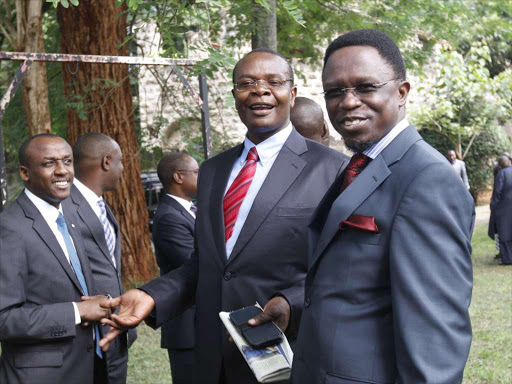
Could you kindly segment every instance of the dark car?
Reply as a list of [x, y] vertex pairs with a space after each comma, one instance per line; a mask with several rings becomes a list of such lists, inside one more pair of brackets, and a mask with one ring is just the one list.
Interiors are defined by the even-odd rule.
[[149, 215], [149, 227], [150, 231], [152, 230], [153, 218], [156, 212], [160, 199], [165, 192], [164, 192], [162, 184], [159, 179], [156, 172], [142, 172], [141, 178], [145, 192], [145, 197]]

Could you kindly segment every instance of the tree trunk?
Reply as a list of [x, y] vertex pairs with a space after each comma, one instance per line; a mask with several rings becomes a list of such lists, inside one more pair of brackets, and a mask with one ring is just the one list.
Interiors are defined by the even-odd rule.
[[[128, 66], [117, 64], [90, 64], [80, 63], [78, 67], [63, 65], [63, 74], [68, 100], [83, 104], [76, 110], [69, 110], [67, 116], [67, 126], [68, 140], [72, 145], [80, 135], [92, 131], [100, 132], [108, 135], [118, 142], [123, 153], [124, 173], [116, 192], [107, 194], [106, 198], [121, 226], [122, 244], [122, 262], [123, 280], [135, 282], [147, 281], [155, 275], [155, 259], [152, 251], [148, 228], [148, 215], [143, 187], [141, 181], [141, 166], [135, 129], [134, 112], [130, 87]], [[61, 53], [123, 56], [127, 55], [127, 45], [118, 48], [126, 36], [126, 8], [125, 3], [117, 9], [115, 0], [80, 0], [79, 7], [58, 8], [58, 19], [61, 30]]]
[[[23, 103], [30, 135], [31, 136], [41, 133], [49, 133], [51, 130], [51, 125], [46, 68], [45, 62], [34, 62], [31, 66], [23, 82]], [[19, 46], [14, 48], [19, 51], [45, 53], [43, 34], [42, 23], [43, 11], [43, 0], [16, 0], [17, 22], [17, 42]]]
[[252, 7], [253, 15], [253, 31], [251, 41], [252, 39], [252, 49], [261, 48], [268, 48], [277, 51], [277, 30], [276, 7], [276, 0], [267, 0], [271, 8], [271, 12], [268, 12], [262, 7], [253, 1]]

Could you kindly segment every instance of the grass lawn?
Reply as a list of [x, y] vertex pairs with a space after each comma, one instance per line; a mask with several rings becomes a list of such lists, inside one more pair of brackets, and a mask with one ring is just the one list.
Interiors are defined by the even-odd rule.
[[[463, 384], [512, 384], [512, 267], [499, 267], [493, 257], [496, 253], [493, 241], [487, 237], [487, 223], [477, 225], [473, 238], [473, 250], [474, 282], [473, 295], [470, 311], [473, 329], [473, 340], [469, 358], [465, 371]], [[160, 331], [155, 331], [144, 325], [138, 326], [139, 338], [130, 350], [128, 377], [128, 384], [162, 384], [171, 383], [167, 351], [160, 348]]]

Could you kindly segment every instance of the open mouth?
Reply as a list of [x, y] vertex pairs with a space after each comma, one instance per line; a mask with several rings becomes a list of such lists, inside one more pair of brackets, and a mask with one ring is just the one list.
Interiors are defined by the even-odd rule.
[[260, 103], [258, 104], [253, 104], [249, 106], [250, 109], [254, 111], [266, 111], [271, 110], [275, 107], [274, 106], [270, 104]]
[[65, 180], [63, 181], [56, 181], [52, 182], [52, 184], [60, 188], [64, 188], [68, 186], [70, 184], [69, 181]]
[[353, 129], [363, 125], [364, 124], [369, 120], [365, 118], [346, 118], [341, 121], [341, 126], [348, 129]]

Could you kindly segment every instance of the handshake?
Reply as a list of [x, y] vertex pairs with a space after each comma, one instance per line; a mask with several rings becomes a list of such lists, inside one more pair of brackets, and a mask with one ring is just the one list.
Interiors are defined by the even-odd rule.
[[[155, 306], [155, 302], [152, 296], [141, 290], [137, 289], [133, 289], [116, 298], [111, 298], [108, 296], [100, 296], [82, 297], [83, 301], [77, 304], [83, 324], [93, 321], [98, 321], [105, 325], [109, 325], [111, 328], [105, 336], [100, 340], [99, 345], [103, 351], [107, 351], [113, 340], [120, 334], [130, 328], [134, 328], [150, 315]], [[256, 326], [272, 320], [284, 333], [288, 326], [290, 315], [290, 306], [285, 298], [278, 296], [271, 299], [265, 306], [263, 312], [249, 321], [249, 325]], [[119, 308], [117, 314], [113, 313], [118, 306]]]

